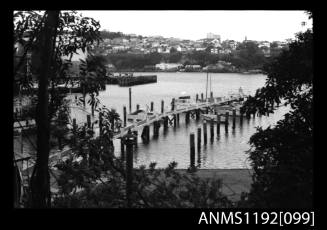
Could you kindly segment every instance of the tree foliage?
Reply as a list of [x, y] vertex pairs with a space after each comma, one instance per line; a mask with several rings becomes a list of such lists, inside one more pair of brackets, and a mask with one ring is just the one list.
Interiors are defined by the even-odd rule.
[[254, 171], [254, 181], [251, 191], [246, 198], [248, 199], [244, 204], [251, 207], [304, 208], [312, 207], [313, 203], [313, 107], [313, 65], [312, 61], [313, 45], [313, 35], [312, 30], [307, 30], [306, 32], [298, 34], [296, 40], [289, 45], [289, 50], [285, 50], [270, 64], [264, 68], [268, 76], [265, 86], [257, 91], [254, 97], [250, 98], [245, 104], [242, 110], [247, 113], [259, 113], [263, 114], [272, 113], [277, 105], [290, 106], [290, 111], [285, 116], [284, 120], [279, 121], [275, 127], [269, 127], [264, 130], [260, 128], [250, 139], [250, 143], [253, 148], [250, 152], [250, 157]]

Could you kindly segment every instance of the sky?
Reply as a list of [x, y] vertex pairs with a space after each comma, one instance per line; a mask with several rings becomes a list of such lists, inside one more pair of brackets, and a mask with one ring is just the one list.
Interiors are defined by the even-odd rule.
[[[312, 19], [309, 20], [307, 14], [303, 11], [199, 11], [179, 11], [181, 10], [159, 11], [116, 11], [79, 11], [84, 16], [91, 17], [100, 21], [101, 26], [101, 30], [105, 29], [114, 32], [122, 32], [126, 34], [133, 34], [147, 36], [162, 36], [167, 38], [171, 37], [183, 39], [197, 40], [206, 37], [208, 32], [220, 35], [222, 40], [229, 39], [239, 41], [243, 41], [246, 35], [248, 40], [267, 41], [283, 41], [290, 38], [294, 39], [297, 32], [306, 30], [308, 27], [312, 28]], [[303, 21], [307, 23], [305, 26], [301, 26]]]

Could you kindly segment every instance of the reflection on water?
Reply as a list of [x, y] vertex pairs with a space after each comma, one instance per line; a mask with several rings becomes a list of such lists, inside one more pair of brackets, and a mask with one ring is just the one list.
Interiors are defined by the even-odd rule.
[[[203, 129], [202, 132], [200, 151], [198, 151], [197, 141], [195, 143], [196, 154], [195, 159], [199, 167], [208, 169], [217, 168], [246, 168], [250, 167], [245, 153], [250, 147], [248, 142], [251, 135], [256, 131], [255, 126], [261, 126], [265, 127], [276, 123], [288, 109], [280, 107], [276, 113], [268, 117], [262, 116], [248, 119], [244, 116], [242, 124], [237, 117], [235, 129], [232, 129], [231, 117], [227, 132], [223, 123], [220, 128], [220, 135], [217, 137], [217, 128], [215, 123], [214, 130], [214, 137], [212, 141], [210, 139], [210, 123], [207, 124], [207, 132], [208, 140], [206, 146], [203, 141]], [[141, 137], [142, 130], [138, 130], [138, 145], [135, 150], [134, 159], [134, 166], [147, 165], [152, 162], [157, 162], [157, 167], [165, 167], [172, 161], [176, 161], [178, 164], [177, 168], [187, 168], [190, 163], [190, 155], [189, 136], [193, 131], [197, 140], [197, 129], [202, 127], [202, 120], [197, 122], [190, 115], [190, 123], [185, 125], [185, 116], [180, 114], [180, 123], [175, 129], [172, 124], [165, 133], [161, 124], [158, 138], [153, 138], [153, 126], [150, 127], [150, 142], [143, 145]], [[198, 94], [205, 94], [206, 84], [206, 74], [202, 73], [143, 73], [148, 75], [155, 74], [158, 76], [158, 82], [154, 84], [140, 85], [132, 87], [132, 110], [136, 109], [136, 104], [140, 104], [140, 108], [146, 108], [153, 100], [154, 104], [154, 110], [159, 112], [161, 107], [161, 100], [164, 100], [165, 110], [170, 110], [170, 104], [172, 97], [178, 97], [184, 91], [193, 98]], [[255, 90], [263, 86], [265, 82], [265, 75], [224, 74], [216, 73], [212, 75], [212, 89], [214, 97], [221, 96], [225, 96], [231, 91], [237, 92], [240, 86], [245, 92], [250, 92], [253, 94]], [[106, 90], [99, 94], [100, 102], [108, 108], [115, 108], [122, 117], [124, 105], [128, 108], [128, 87], [121, 87], [114, 85], [107, 85]], [[86, 114], [76, 109], [72, 109], [71, 118], [77, 118], [78, 123], [86, 121]], [[114, 140], [115, 155], [120, 156], [121, 152], [120, 140]], [[75, 93], [67, 97], [70, 98], [75, 98]]]

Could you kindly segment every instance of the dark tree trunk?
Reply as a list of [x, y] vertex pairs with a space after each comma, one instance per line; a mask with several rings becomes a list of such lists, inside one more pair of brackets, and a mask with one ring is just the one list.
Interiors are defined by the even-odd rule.
[[54, 45], [59, 16], [59, 11], [47, 11], [45, 14], [46, 20], [40, 35], [40, 50], [41, 66], [39, 78], [38, 93], [38, 101], [36, 117], [37, 135], [37, 157], [35, 166], [31, 180], [31, 204], [33, 208], [41, 208], [50, 207], [51, 196], [50, 191], [50, 178], [48, 164], [50, 146], [49, 148], [49, 139], [50, 133], [48, 113], [48, 100], [49, 96], [48, 91], [48, 78], [51, 74], [51, 64], [53, 59]]

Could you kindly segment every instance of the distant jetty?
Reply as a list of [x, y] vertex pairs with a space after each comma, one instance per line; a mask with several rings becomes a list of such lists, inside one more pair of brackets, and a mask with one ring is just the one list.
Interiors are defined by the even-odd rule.
[[123, 87], [128, 86], [138, 85], [142, 84], [155, 83], [157, 82], [157, 75], [145, 75], [133, 76], [133, 74], [126, 74], [123, 76], [115, 76], [107, 77], [107, 84], [118, 84], [118, 85]]

